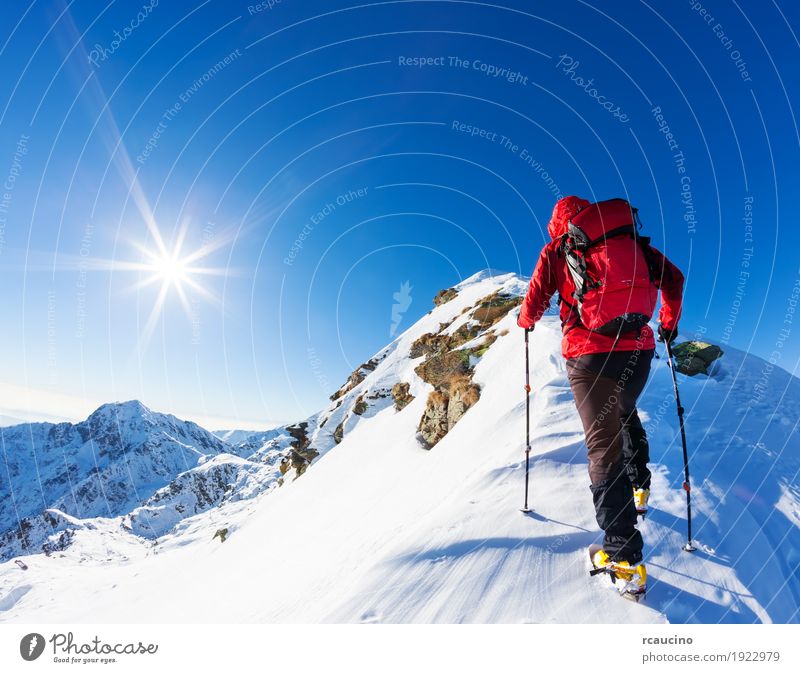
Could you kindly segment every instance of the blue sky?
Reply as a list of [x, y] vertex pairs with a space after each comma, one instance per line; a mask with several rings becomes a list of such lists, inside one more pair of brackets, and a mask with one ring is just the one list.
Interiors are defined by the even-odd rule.
[[[648, 234], [687, 274], [687, 294], [681, 331], [754, 352], [792, 371], [800, 354], [800, 328], [791, 312], [800, 289], [800, 261], [792, 253], [800, 243], [793, 204], [798, 178], [798, 6], [790, 2], [563, 2], [364, 2], [316, 1], [177, 3], [173, 2], [39, 2], [7, 8], [0, 41], [0, 180], [0, 293], [5, 321], [0, 412], [11, 416], [80, 417], [102, 401], [139, 398], [154, 408], [201, 420], [212, 426], [256, 426], [301, 418], [318, 409], [353, 369], [392, 339], [394, 295], [410, 285], [399, 331], [430, 309], [433, 294], [486, 267], [529, 274], [544, 238], [546, 222], [557, 196], [575, 193], [594, 200], [624, 195], [638, 206]], [[195, 254], [182, 270], [166, 265], [180, 241], [180, 258]]]

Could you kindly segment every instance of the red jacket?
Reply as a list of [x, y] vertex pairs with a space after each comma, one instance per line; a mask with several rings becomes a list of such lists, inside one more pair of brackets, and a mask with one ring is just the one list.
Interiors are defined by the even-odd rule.
[[[564, 257], [559, 255], [560, 236], [565, 232], [569, 219], [590, 202], [571, 196], [558, 200], [548, 227], [552, 240], [543, 247], [531, 278], [528, 291], [523, 302], [517, 324], [524, 328], [530, 328], [538, 321], [549, 306], [552, 295], [557, 291], [562, 297], [571, 297], [575, 287], [566, 267]], [[561, 301], [560, 314], [564, 336], [562, 340], [562, 353], [565, 358], [571, 358], [586, 354], [608, 352], [612, 350], [623, 351], [654, 349], [655, 343], [652, 329], [646, 325], [640, 333], [623, 334], [614, 345], [615, 336], [604, 335], [588, 330], [579, 323], [575, 324], [574, 311]], [[662, 295], [662, 305], [658, 320], [665, 329], [675, 329], [680, 319], [684, 278], [680, 270], [656, 249], [651, 248], [658, 268], [662, 271], [658, 285]]]

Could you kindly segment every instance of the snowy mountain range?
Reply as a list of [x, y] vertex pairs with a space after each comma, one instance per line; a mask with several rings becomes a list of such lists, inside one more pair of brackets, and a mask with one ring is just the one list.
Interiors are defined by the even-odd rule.
[[516, 275], [484, 271], [438, 294], [428, 315], [355, 370], [322, 411], [298, 423], [257, 433], [214, 434], [134, 402], [105, 405], [80, 424], [27, 424], [1, 429], [4, 467], [0, 477], [0, 621], [59, 622], [151, 621], [386, 622], [795, 622], [800, 618], [800, 437], [800, 380], [756, 357], [728, 348], [709, 376], [680, 377], [693, 479], [695, 554], [681, 551], [686, 526], [680, 442], [669, 371], [663, 358], [656, 361], [639, 409], [651, 441], [652, 512], [642, 524], [650, 578], [647, 599], [638, 605], [619, 599], [605, 579], [588, 576], [586, 547], [599, 538], [589, 491], [581, 428], [566, 379], [557, 316], [546, 315], [531, 337], [532, 431], [531, 516], [521, 515], [524, 464], [524, 349], [515, 314], [527, 283]]
[[151, 411], [138, 401], [102, 405], [82, 423], [29, 423], [1, 429], [6, 470], [0, 474], [0, 492], [8, 492], [11, 497], [0, 499], [0, 560], [41, 551], [48, 553], [65, 548], [72, 539], [78, 521], [99, 518], [120, 518], [120, 528], [146, 538], [159, 538], [182, 519], [204, 511], [227, 500], [253, 496], [272, 487], [280, 476], [279, 464], [295, 440], [284, 427], [261, 433], [225, 433], [229, 437], [242, 440], [233, 445], [193, 423]]

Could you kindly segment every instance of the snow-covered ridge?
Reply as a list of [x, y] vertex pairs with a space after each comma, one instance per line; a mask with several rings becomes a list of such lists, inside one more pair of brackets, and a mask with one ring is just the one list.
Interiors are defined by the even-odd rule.
[[[602, 579], [587, 576], [585, 547], [599, 538], [589, 492], [582, 433], [560, 355], [560, 326], [555, 316], [545, 316], [531, 337], [532, 431], [531, 504], [537, 515], [521, 516], [524, 463], [524, 348], [514, 309], [464, 342], [476, 324], [475, 308], [489, 296], [522, 295], [527, 283], [515, 275], [484, 271], [459, 284], [423, 318], [357, 369], [324, 410], [301, 423], [247, 438], [238, 446], [197, 458], [197, 464], [154, 491], [148, 502], [121, 517], [71, 520], [53, 512], [57, 527], [72, 530], [68, 547], [22, 558], [30, 569], [23, 572], [11, 562], [0, 564], [0, 621], [136, 621], [585, 622], [797, 622], [800, 614], [800, 437], [800, 380], [760, 359], [728, 348], [711, 377], [680, 378], [692, 470], [696, 554], [681, 551], [686, 526], [680, 441], [669, 372], [664, 359], [656, 360], [639, 408], [651, 441], [652, 511], [642, 526], [651, 581], [646, 602], [637, 605], [619, 599]], [[420, 424], [436, 388], [417, 373], [431, 353], [416, 355], [424, 343], [464, 350], [471, 384], [479, 385], [479, 397], [431, 448], [420, 438]], [[208, 490], [225, 492], [219, 503], [192, 514]], [[156, 541], [135, 529], [149, 514]], [[225, 543], [213, 536], [225, 529]]]

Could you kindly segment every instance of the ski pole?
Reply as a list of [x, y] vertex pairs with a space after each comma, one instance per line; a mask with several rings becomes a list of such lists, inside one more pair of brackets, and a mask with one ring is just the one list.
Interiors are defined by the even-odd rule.
[[671, 373], [679, 421], [682, 444], [684, 467], [684, 479], [683, 488], [686, 492], [687, 512], [687, 542], [683, 549], [684, 551], [691, 552], [696, 550], [692, 543], [691, 500], [691, 491], [689, 469], [687, 446], [684, 424], [684, 409], [681, 404], [675, 371], [672, 350], [669, 340], [665, 339], [666, 348], [669, 368]]
[[526, 402], [526, 447], [525, 456], [526, 460], [525, 477], [525, 495], [524, 506], [521, 511], [527, 513], [531, 511], [528, 506], [529, 486], [529, 472], [530, 452], [531, 448], [530, 443], [530, 389], [529, 358], [529, 331], [526, 327], [525, 331], [525, 380]]

